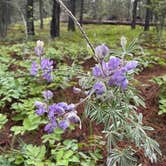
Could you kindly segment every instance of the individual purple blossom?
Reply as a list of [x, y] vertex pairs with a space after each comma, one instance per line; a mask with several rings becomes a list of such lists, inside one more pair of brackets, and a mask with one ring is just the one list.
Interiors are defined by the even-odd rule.
[[45, 131], [50, 134], [51, 132], [52, 134], [54, 130], [57, 126], [57, 124], [55, 120], [53, 120], [45, 126], [44, 131]]
[[47, 70], [51, 69], [52, 71], [53, 65], [53, 61], [46, 58], [43, 58], [41, 61], [41, 69], [43, 70]]
[[68, 113], [67, 113], [65, 117], [68, 121], [69, 120], [71, 123], [77, 123], [81, 121], [79, 117], [80, 116], [78, 116], [76, 111], [72, 111]]
[[74, 106], [76, 105], [72, 103], [67, 106], [67, 110], [70, 111], [74, 110], [76, 106]]
[[32, 76], [36, 76], [38, 72], [38, 66], [36, 62], [34, 61], [33, 60], [31, 67], [31, 71], [30, 72]]
[[93, 76], [98, 77], [104, 76], [103, 75], [103, 73], [101, 69], [97, 64], [96, 66], [92, 68], [92, 70]]
[[103, 60], [101, 64], [102, 69], [103, 73], [103, 76], [106, 77], [110, 75], [110, 71], [109, 68], [108, 63]]
[[63, 129], [61, 130], [66, 130], [69, 126], [70, 124], [68, 120], [63, 120], [59, 122], [59, 128]]
[[137, 67], [138, 63], [137, 61], [129, 61], [125, 66], [126, 70], [129, 71], [135, 69]]
[[46, 112], [47, 112], [46, 108], [44, 103], [36, 101], [35, 104], [35, 105], [38, 109], [35, 111], [37, 115], [41, 116], [42, 115]]
[[126, 89], [128, 85], [128, 80], [126, 79], [121, 82], [121, 86], [123, 90], [127, 90]]
[[94, 84], [93, 89], [94, 89], [96, 94], [101, 95], [106, 91], [106, 88], [104, 83], [102, 82], [98, 82]]
[[53, 81], [51, 80], [53, 79], [50, 71], [44, 70], [46, 71], [43, 71], [42, 77], [49, 82]]
[[104, 44], [97, 46], [95, 49], [95, 55], [100, 59], [102, 59], [109, 54], [109, 48], [105, 45]]
[[68, 106], [68, 104], [64, 102], [61, 102], [57, 103], [57, 106], [59, 106], [63, 108], [65, 110], [67, 110]]
[[124, 91], [126, 89], [128, 82], [124, 72], [120, 70], [119, 70], [115, 72], [112, 76], [108, 83], [109, 86], [114, 86], [112, 85], [120, 86]]
[[42, 93], [44, 97], [46, 100], [50, 100], [53, 96], [53, 94], [50, 90], [46, 90], [48, 91], [45, 91]]
[[49, 106], [49, 118], [51, 118], [55, 115], [58, 115], [59, 116], [64, 114], [65, 113], [65, 109], [64, 111], [63, 107], [58, 106], [57, 104], [52, 104], [54, 105]]
[[115, 57], [111, 57], [109, 61], [108, 62], [108, 66], [110, 70], [116, 70], [119, 66], [121, 62], [121, 60], [119, 58]]

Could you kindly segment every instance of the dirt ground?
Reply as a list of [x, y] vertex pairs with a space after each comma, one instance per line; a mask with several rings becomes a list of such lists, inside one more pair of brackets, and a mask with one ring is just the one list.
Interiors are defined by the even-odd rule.
[[140, 75], [136, 77], [142, 84], [146, 84], [147, 85], [138, 87], [144, 99], [146, 104], [146, 108], [142, 108], [141, 107], [140, 112], [142, 112], [144, 116], [144, 124], [147, 125], [152, 126], [155, 130], [151, 132], [150, 133], [149, 135], [153, 138], [160, 144], [160, 148], [162, 152], [162, 157], [160, 157], [158, 158], [158, 162], [155, 164], [150, 164], [149, 162], [145, 163], [145, 165], [143, 166], [166, 166], [166, 115], [158, 115], [159, 108], [158, 97], [160, 88], [159, 87], [157, 84], [151, 82], [150, 79], [152, 79], [154, 77], [161, 76], [166, 74], [166, 66], [154, 65], [154, 66], [150, 68], [146, 68]]

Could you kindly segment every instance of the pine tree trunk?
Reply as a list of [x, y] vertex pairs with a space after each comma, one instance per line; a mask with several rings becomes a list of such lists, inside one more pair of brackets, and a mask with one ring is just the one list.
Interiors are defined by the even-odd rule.
[[84, 0], [81, 0], [80, 11], [80, 23], [81, 27], [83, 23], [83, 19], [84, 7]]
[[59, 37], [60, 33], [60, 7], [59, 3], [55, 0], [53, 0], [53, 4], [52, 17], [51, 26], [50, 33], [52, 38]]
[[134, 29], [135, 29], [136, 23], [137, 9], [138, 0], [135, 0], [133, 3], [132, 17], [131, 28]]
[[39, 0], [39, 5], [40, 19], [40, 29], [43, 29], [43, 0]]
[[35, 35], [34, 27], [34, 23], [33, 10], [33, 0], [27, 0], [26, 10], [27, 14], [26, 12], [27, 16], [26, 14], [27, 19], [26, 17], [27, 21], [27, 32], [28, 36], [32, 36]]
[[[72, 13], [75, 17], [75, 12], [76, 0], [70, 0], [69, 3], [69, 9]], [[75, 24], [71, 17], [69, 17], [68, 26], [68, 31], [75, 31]]]
[[4, 1], [0, 0], [0, 37], [4, 38], [5, 36], [6, 38], [7, 33], [7, 29], [10, 22], [11, 10], [10, 6], [9, 5], [9, 4]]
[[150, 22], [151, 14], [151, 9], [150, 11], [149, 5], [151, 4], [150, 0], [147, 0], [146, 3], [147, 6], [146, 11], [145, 23], [144, 27], [144, 31], [148, 31], [150, 27], [150, 24], [149, 26]]

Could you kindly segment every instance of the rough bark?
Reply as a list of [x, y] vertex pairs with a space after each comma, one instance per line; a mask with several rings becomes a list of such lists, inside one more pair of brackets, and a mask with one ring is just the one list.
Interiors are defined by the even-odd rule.
[[10, 22], [11, 10], [12, 10], [8, 3], [7, 4], [4, 0], [0, 0], [0, 37], [4, 38], [7, 34], [7, 29]]
[[83, 23], [83, 19], [84, 7], [84, 0], [81, 0], [80, 11], [80, 21], [79, 19], [80, 22], [81, 27]]
[[133, 3], [132, 17], [131, 28], [134, 29], [135, 29], [136, 23], [137, 12], [137, 8], [138, 0], [135, 0]]
[[40, 19], [40, 29], [43, 29], [43, 0], [39, 0], [39, 5]]
[[151, 3], [151, 1], [149, 0], [147, 0], [146, 3], [147, 6], [146, 11], [145, 23], [144, 27], [144, 31], [148, 31], [150, 27], [151, 11], [149, 7], [149, 6]]
[[27, 28], [27, 32], [28, 36], [32, 36], [35, 35], [34, 23], [33, 10], [33, 0], [27, 0], [26, 9], [26, 14]]
[[50, 33], [52, 38], [58, 37], [60, 34], [60, 4], [55, 0], [53, 0], [53, 4], [52, 15], [51, 26]]
[[[69, 3], [69, 9], [72, 13], [75, 17], [75, 12], [76, 0], [70, 0]], [[75, 24], [71, 17], [69, 17], [68, 24], [68, 31], [75, 31]]]

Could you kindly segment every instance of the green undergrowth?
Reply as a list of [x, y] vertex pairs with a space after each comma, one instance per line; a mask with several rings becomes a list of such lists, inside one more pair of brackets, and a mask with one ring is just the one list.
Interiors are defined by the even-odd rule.
[[159, 77], [153, 78], [153, 80], [152, 81], [156, 83], [160, 86], [159, 101], [159, 115], [164, 114], [166, 114], [166, 75], [164, 75]]

